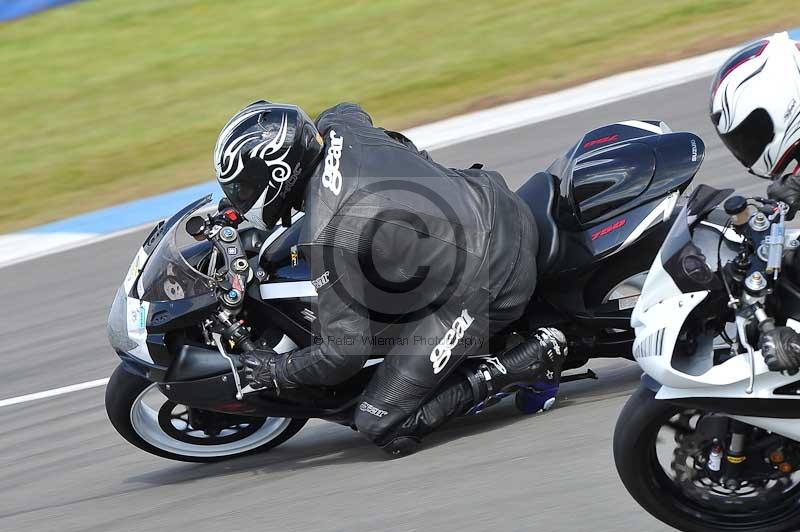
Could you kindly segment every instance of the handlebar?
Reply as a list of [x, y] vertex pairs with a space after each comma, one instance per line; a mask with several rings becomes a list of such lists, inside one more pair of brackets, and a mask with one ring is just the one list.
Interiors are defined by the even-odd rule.
[[735, 310], [737, 333], [739, 344], [746, 349], [750, 375], [746, 393], [753, 393], [755, 376], [755, 351], [748, 339], [748, 324], [755, 322], [761, 335], [776, 329], [775, 320], [766, 313], [767, 298], [772, 292], [781, 272], [784, 252], [798, 247], [797, 241], [786, 236], [786, 216], [789, 209], [785, 203], [761, 198], [743, 198], [735, 195], [726, 201], [725, 209], [731, 220], [730, 224], [742, 238], [741, 247], [736, 259], [728, 263], [721, 273], [731, 302], [729, 306]]

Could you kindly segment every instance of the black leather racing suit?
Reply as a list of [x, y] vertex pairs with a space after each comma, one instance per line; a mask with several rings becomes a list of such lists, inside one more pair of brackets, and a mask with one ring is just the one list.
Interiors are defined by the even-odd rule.
[[367, 387], [354, 419], [357, 429], [379, 444], [391, 429], [406, 423], [408, 430], [418, 437], [472, 405], [472, 392], [464, 377], [456, 373], [448, 392], [426, 410], [419, 409], [468, 355], [486, 353], [490, 334], [520, 317], [536, 286], [537, 230], [530, 210], [497, 173], [478, 169], [456, 170], [439, 165], [402, 135], [374, 127], [370, 117], [358, 105], [343, 103], [321, 113], [316, 124], [325, 141], [324, 156], [311, 178], [305, 194], [305, 218], [299, 247], [309, 262], [318, 299], [321, 334], [318, 344], [295, 351], [277, 361], [275, 378], [279, 387], [332, 385], [344, 381], [359, 371], [373, 352], [386, 356]]

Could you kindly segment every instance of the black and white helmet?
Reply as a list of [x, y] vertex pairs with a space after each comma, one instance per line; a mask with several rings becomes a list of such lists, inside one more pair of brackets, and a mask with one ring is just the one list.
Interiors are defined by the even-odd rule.
[[214, 151], [214, 161], [217, 179], [228, 199], [254, 226], [264, 230], [271, 229], [279, 220], [287, 218], [293, 206], [299, 206], [307, 182], [322, 154], [323, 141], [311, 119], [297, 106], [258, 101], [247, 106], [230, 119], [220, 133]]
[[735, 53], [719, 70], [712, 83], [710, 108], [711, 118], [722, 141], [739, 161], [754, 174], [766, 178], [775, 178], [784, 175], [790, 162], [800, 159], [800, 35], [797, 31], [779, 33], [751, 43]]

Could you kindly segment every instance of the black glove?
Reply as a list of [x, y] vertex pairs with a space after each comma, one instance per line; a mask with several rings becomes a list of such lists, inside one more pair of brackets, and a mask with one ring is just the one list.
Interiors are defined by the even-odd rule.
[[772, 371], [785, 371], [790, 375], [796, 374], [800, 365], [800, 335], [788, 327], [774, 327], [774, 320], [768, 319], [761, 326], [762, 334], [758, 344], [768, 368]]
[[245, 367], [245, 377], [250, 385], [254, 389], [277, 390], [278, 386], [275, 377], [276, 358], [277, 354], [271, 349], [258, 349], [244, 352], [240, 357]]
[[800, 176], [787, 175], [776, 179], [767, 187], [767, 194], [769, 198], [782, 201], [789, 206], [789, 211], [787, 214], [787, 220], [792, 220], [800, 206]]

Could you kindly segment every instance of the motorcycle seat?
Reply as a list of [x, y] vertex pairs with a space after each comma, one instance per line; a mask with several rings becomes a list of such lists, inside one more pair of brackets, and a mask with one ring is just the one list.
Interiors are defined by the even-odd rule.
[[554, 176], [546, 172], [539, 172], [533, 176], [516, 191], [530, 209], [536, 221], [539, 238], [539, 247], [537, 255], [537, 267], [539, 274], [547, 273], [554, 267], [558, 259], [559, 243], [559, 230], [554, 217], [553, 212], [557, 191]]

